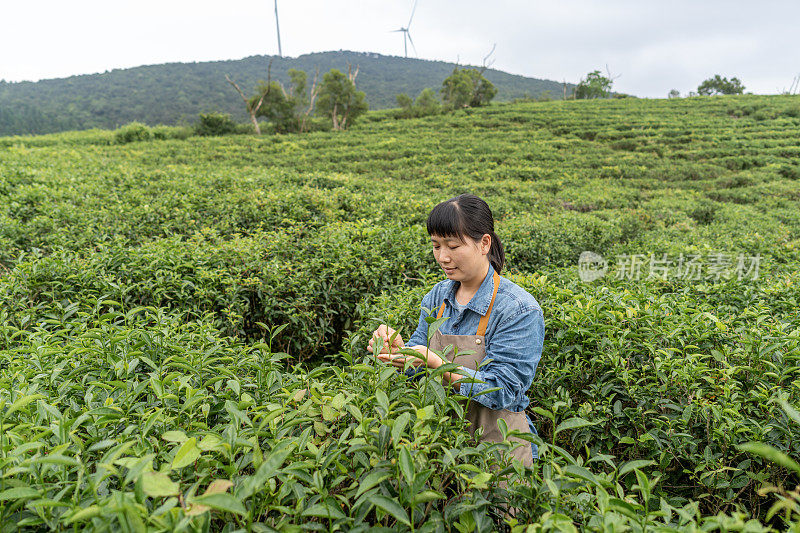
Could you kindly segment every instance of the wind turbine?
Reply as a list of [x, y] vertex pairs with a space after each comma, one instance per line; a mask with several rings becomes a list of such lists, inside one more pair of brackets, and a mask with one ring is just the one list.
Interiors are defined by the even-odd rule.
[[277, 0], [274, 0], [274, 5], [276, 22], [277, 36], [279, 52], [279, 57], [283, 58], [282, 57], [282, 53], [280, 37], [280, 31], [279, 26], [278, 13]]
[[416, 57], [417, 54], [416, 49], [410, 35], [409, 30], [410, 25], [413, 19], [417, 3], [417, 0], [415, 0], [413, 5], [412, 10], [411, 16], [408, 23], [406, 27], [402, 27], [397, 30], [392, 31], [395, 32], [403, 32], [404, 42], [404, 50], [405, 56], [407, 59], [407, 41], [411, 43], [413, 49]]

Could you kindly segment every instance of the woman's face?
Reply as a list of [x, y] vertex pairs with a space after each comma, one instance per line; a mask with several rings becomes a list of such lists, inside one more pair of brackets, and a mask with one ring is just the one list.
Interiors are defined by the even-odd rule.
[[443, 237], [435, 235], [431, 235], [434, 256], [436, 260], [443, 269], [448, 278], [455, 281], [469, 281], [476, 277], [484, 277], [488, 263], [488, 254], [491, 243], [491, 237], [486, 233], [480, 242], [467, 237], [463, 241], [456, 237]]

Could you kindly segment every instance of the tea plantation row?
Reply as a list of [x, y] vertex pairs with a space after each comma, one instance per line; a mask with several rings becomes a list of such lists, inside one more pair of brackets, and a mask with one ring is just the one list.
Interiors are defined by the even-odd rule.
[[[798, 284], [800, 230], [797, 97], [745, 97], [655, 101], [546, 102], [504, 105], [417, 120], [364, 122], [356, 131], [291, 136], [172, 140], [113, 145], [113, 133], [101, 131], [0, 139], [0, 523], [3, 529], [40, 529], [233, 531], [406, 529], [430, 531], [549, 530], [778, 530], [800, 522], [797, 463], [800, 453], [800, 406]], [[484, 196], [493, 208], [509, 260], [509, 276], [540, 300], [546, 320], [545, 349], [530, 395], [532, 418], [539, 429], [541, 459], [528, 471], [503, 463], [501, 446], [476, 445], [459, 417], [463, 408], [440, 383], [439, 372], [413, 382], [366, 356], [366, 339], [377, 321], [412, 328], [421, 297], [440, 276], [428, 246], [423, 220], [434, 204], [466, 190]], [[619, 275], [631, 257], [650, 258], [699, 257], [702, 270], [647, 275]], [[608, 274], [593, 283], [581, 283], [575, 265], [585, 249], [608, 259]], [[736, 272], [737, 258], [751, 268]]]

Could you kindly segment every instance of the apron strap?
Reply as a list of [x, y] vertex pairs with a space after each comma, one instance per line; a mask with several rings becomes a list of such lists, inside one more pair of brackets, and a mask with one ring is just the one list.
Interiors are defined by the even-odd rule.
[[[481, 318], [478, 326], [477, 335], [480, 336], [484, 336], [488, 325], [488, 321], [494, 304], [500, 281], [500, 276], [495, 270], [493, 277], [493, 294], [486, 314]], [[442, 302], [437, 314], [437, 319], [442, 317], [446, 304]]]
[[494, 286], [491, 301], [486, 314], [482, 317], [481, 317], [476, 335], [480, 336], [484, 336], [487, 328], [489, 319], [495, 300], [498, 289], [500, 278], [499, 274], [495, 270], [493, 277], [493, 284]]

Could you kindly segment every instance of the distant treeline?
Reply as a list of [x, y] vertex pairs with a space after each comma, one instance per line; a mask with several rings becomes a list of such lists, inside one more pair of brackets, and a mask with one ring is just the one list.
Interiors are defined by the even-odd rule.
[[[418, 95], [425, 87], [440, 87], [443, 79], [451, 74], [455, 65], [451, 63], [387, 56], [376, 54], [339, 51], [310, 54], [294, 58], [255, 56], [239, 60], [196, 63], [174, 63], [115, 70], [105, 73], [33, 82], [11, 83], [0, 81], [0, 135], [37, 134], [79, 129], [100, 128], [112, 129], [134, 121], [152, 125], [188, 125], [195, 121], [199, 113], [213, 111], [231, 114], [235, 120], [245, 122], [247, 118], [240, 97], [225, 80], [228, 73], [243, 87], [254, 87], [258, 81], [267, 79], [267, 65], [272, 61], [271, 75], [273, 80], [289, 83], [288, 70], [293, 68], [307, 72], [310, 79], [318, 68], [321, 75], [333, 68], [344, 70], [348, 63], [359, 66], [358, 89], [365, 92], [370, 109], [396, 108], [396, 94]], [[548, 91], [552, 98], [561, 98], [564, 86], [558, 82], [523, 77], [489, 69], [484, 74], [497, 88], [496, 101], [510, 101], [517, 98], [538, 97]], [[567, 83], [567, 94], [571, 93], [575, 86]]]

